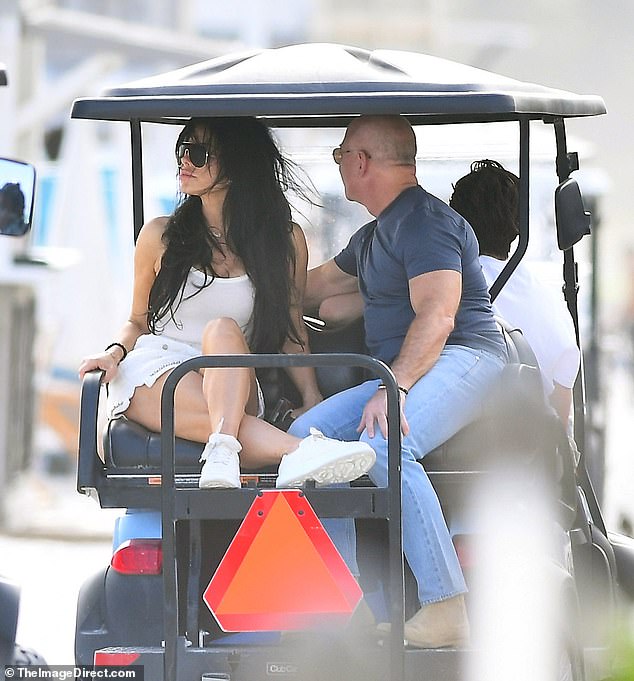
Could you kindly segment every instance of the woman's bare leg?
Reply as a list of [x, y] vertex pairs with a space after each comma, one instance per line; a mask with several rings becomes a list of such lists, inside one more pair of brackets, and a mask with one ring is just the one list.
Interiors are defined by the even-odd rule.
[[[202, 370], [203, 378], [202, 387], [208, 410], [212, 432], [220, 432], [237, 437], [241, 422], [246, 413], [257, 415], [258, 406], [257, 391], [254, 369], [245, 367], [234, 368], [208, 368]], [[202, 340], [202, 355], [227, 354], [249, 354], [250, 350], [241, 330], [235, 321], [229, 318], [219, 318], [209, 322], [204, 329]]]
[[[246, 410], [253, 413], [243, 413], [236, 435], [242, 449], [239, 454], [239, 464], [244, 469], [257, 469], [265, 466], [280, 464], [278, 484], [296, 486], [309, 479], [325, 482], [344, 482], [365, 473], [374, 463], [374, 453], [368, 445], [359, 442], [334, 444], [332, 440], [327, 443], [318, 437], [313, 440], [307, 440], [308, 450], [300, 450], [299, 458], [283, 457], [296, 451], [303, 440], [283, 431], [255, 416], [256, 405], [251, 398], [257, 391], [254, 378], [247, 374], [251, 383]], [[190, 372], [181, 379], [176, 388], [174, 399], [175, 432], [177, 436], [200, 442], [207, 442], [211, 434], [215, 432], [210, 415], [209, 406], [205, 392], [205, 378], [199, 372]], [[126, 414], [130, 418], [155, 431], [161, 431], [161, 393], [168, 373], [164, 373], [152, 387], [142, 386], [136, 389]], [[218, 390], [225, 390], [226, 405], [219, 401], [212, 406], [218, 410], [214, 418], [222, 419], [234, 412], [232, 382], [227, 378], [223, 387], [222, 381], [217, 382]], [[233, 474], [218, 478], [208, 475], [202, 486], [238, 487], [237, 468], [234, 479]], [[236, 390], [238, 404], [244, 404], [244, 385], [239, 385]], [[225, 432], [221, 435], [232, 439], [236, 436]], [[231, 370], [220, 369], [228, 374]], [[205, 459], [207, 465], [212, 459]], [[201, 481], [205, 471], [203, 466]]]
[[[248, 469], [255, 469], [263, 466], [278, 464], [283, 455], [296, 449], [302, 439], [290, 435], [259, 418], [246, 414], [241, 423], [237, 436], [243, 447], [240, 457], [242, 466]], [[203, 394], [203, 380], [199, 373], [191, 372], [183, 377], [176, 388], [175, 397], [175, 436], [199, 442], [206, 442], [212, 432], [206, 401]], [[170, 372], [165, 372], [151, 388], [142, 385], [136, 389], [126, 416], [155, 432], [160, 432], [161, 426], [160, 404], [162, 387]]]
[[[223, 418], [222, 432], [237, 437], [243, 448], [240, 454], [241, 465], [249, 470], [279, 463], [283, 455], [296, 449], [301, 440], [256, 417], [258, 406], [254, 369], [237, 367], [224, 369], [204, 369], [204, 377], [196, 372], [190, 372], [179, 381], [175, 393], [175, 434], [179, 437], [205, 443]], [[137, 387], [126, 412], [127, 417], [156, 432], [161, 430], [161, 415], [160, 406], [162, 389], [169, 371], [158, 378], [152, 387], [143, 386]], [[210, 354], [244, 354], [250, 352], [239, 328], [232, 320], [216, 320], [206, 327], [203, 339], [203, 352]]]

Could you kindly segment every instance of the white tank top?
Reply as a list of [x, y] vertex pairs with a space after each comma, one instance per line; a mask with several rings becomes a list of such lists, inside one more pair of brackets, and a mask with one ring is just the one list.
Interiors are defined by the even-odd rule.
[[179, 341], [187, 343], [195, 347], [200, 347], [203, 330], [208, 321], [222, 317], [228, 317], [236, 320], [248, 341], [251, 330], [255, 291], [252, 283], [247, 274], [236, 277], [226, 278], [217, 277], [210, 283], [207, 274], [207, 286], [199, 290], [205, 282], [205, 275], [202, 271], [192, 268], [189, 273], [180, 303], [176, 308], [173, 319], [161, 320], [159, 326], [164, 324], [158, 333]]

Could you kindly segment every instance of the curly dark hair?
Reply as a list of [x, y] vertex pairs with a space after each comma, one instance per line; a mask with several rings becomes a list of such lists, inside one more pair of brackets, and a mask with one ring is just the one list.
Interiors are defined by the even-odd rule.
[[519, 178], [496, 161], [485, 159], [471, 164], [470, 172], [456, 182], [450, 202], [450, 206], [466, 219], [474, 230], [479, 242], [481, 255], [486, 255], [502, 260], [507, 260], [511, 244], [519, 232]]
[[[290, 313], [295, 297], [294, 279], [295, 257], [291, 208], [284, 191], [291, 190], [302, 196], [307, 196], [305, 186], [298, 179], [293, 165], [280, 152], [267, 126], [253, 117], [224, 118], [192, 118], [180, 133], [175, 146], [193, 138], [196, 131], [204, 130], [202, 141], [217, 161], [219, 170], [215, 185], [226, 183], [228, 188], [223, 207], [223, 219], [227, 244], [241, 259], [255, 289], [254, 309], [249, 343], [252, 352], [279, 352], [286, 339], [301, 342]], [[163, 238], [166, 247], [159, 272], [149, 293], [148, 326], [153, 333], [159, 331], [161, 319], [172, 316], [180, 301], [189, 271], [193, 266], [208, 273], [207, 286], [216, 276], [211, 265], [213, 249], [223, 249], [205, 221], [200, 196], [181, 196], [175, 210], [168, 220]]]

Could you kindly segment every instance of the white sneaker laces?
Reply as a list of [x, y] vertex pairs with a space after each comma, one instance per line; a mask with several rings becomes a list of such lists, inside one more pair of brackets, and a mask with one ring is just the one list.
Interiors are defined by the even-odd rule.
[[210, 459], [215, 463], [226, 465], [230, 464], [233, 459], [241, 450], [241, 446], [237, 439], [230, 435], [224, 434], [220, 432], [224, 421], [224, 417], [220, 421], [216, 430], [210, 437], [201, 454], [199, 462], [204, 462]]

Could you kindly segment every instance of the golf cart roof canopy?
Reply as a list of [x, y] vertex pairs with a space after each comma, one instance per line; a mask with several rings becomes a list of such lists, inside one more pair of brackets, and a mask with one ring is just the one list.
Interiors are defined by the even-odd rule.
[[278, 126], [342, 126], [359, 114], [404, 114], [414, 123], [477, 122], [600, 115], [606, 112], [602, 98], [594, 95], [581, 95], [516, 80], [462, 64], [419, 53], [393, 50], [369, 50], [336, 44], [310, 43], [270, 49], [257, 49], [227, 55], [107, 90], [102, 96], [75, 100], [71, 117], [84, 119], [177, 122], [193, 116], [259, 116]]

